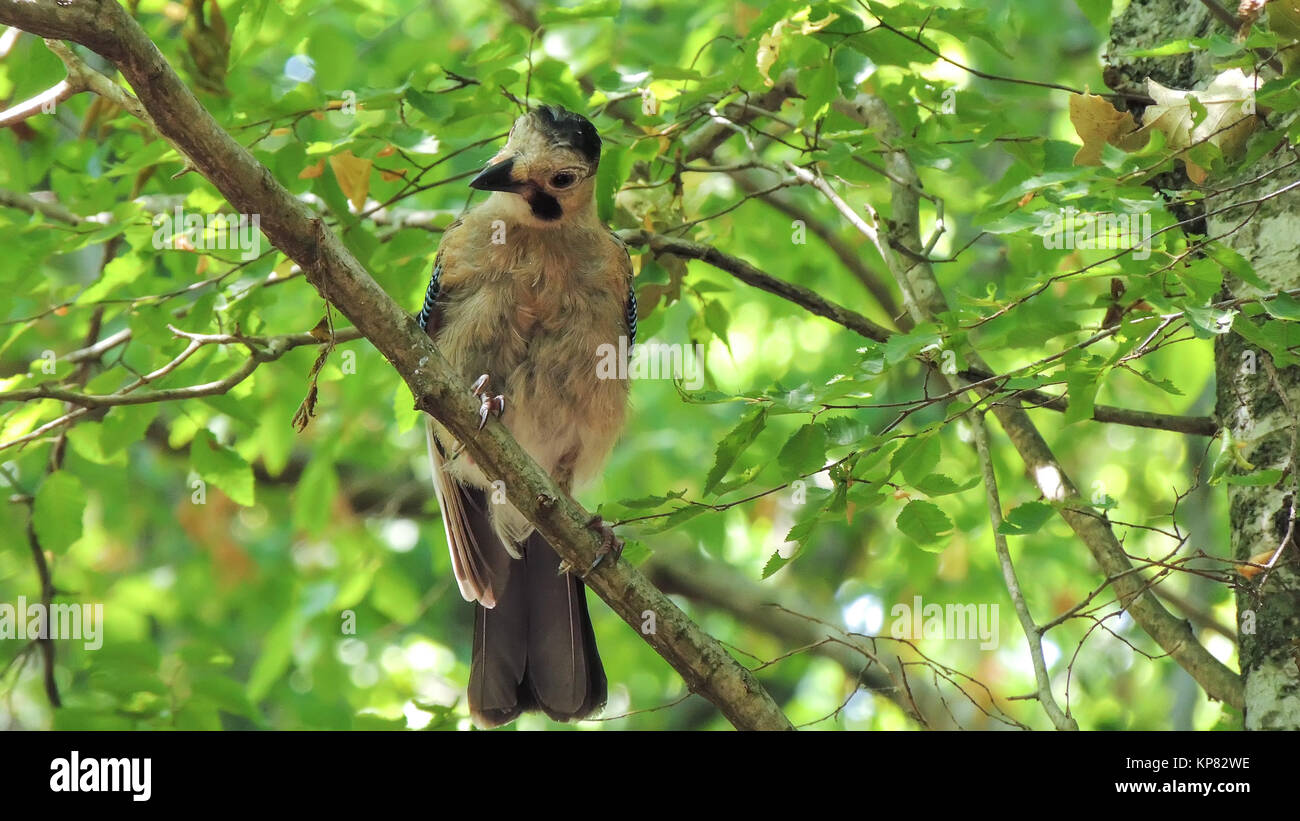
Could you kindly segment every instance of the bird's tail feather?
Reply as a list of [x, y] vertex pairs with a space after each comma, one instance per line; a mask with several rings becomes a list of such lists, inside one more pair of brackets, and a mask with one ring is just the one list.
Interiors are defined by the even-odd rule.
[[495, 608], [476, 608], [472, 662], [468, 693], [471, 715], [479, 727], [493, 727], [513, 721], [522, 711], [539, 710], [556, 721], [582, 719], [603, 708], [607, 695], [607, 681], [596, 645], [587, 606], [585, 587], [576, 576], [558, 573], [559, 558], [540, 533], [533, 533], [523, 545], [523, 559], [511, 560], [497, 540], [487, 517], [482, 491], [465, 490], [470, 516], [480, 545], [493, 544], [486, 552], [494, 577], [506, 579], [498, 589]]

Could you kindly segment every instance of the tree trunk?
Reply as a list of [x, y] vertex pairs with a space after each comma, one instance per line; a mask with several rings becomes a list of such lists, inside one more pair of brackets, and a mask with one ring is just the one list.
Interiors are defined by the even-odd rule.
[[[1296, 443], [1300, 393], [1300, 367], [1278, 360], [1238, 332], [1244, 322], [1260, 327], [1269, 317], [1236, 315], [1234, 330], [1216, 338], [1216, 418], [1255, 470], [1281, 470], [1282, 479], [1262, 486], [1225, 484], [1230, 511], [1231, 546], [1207, 545], [1207, 552], [1266, 564], [1285, 542], [1273, 571], [1242, 578], [1237, 592], [1239, 657], [1245, 692], [1247, 729], [1300, 729], [1300, 582], [1296, 570], [1300, 563], [1295, 522], [1297, 496]], [[1204, 231], [1247, 259], [1269, 292], [1300, 288], [1300, 188], [1260, 202], [1216, 213], [1230, 205], [1262, 199], [1300, 179], [1300, 166], [1276, 170], [1296, 157], [1283, 143], [1282, 149], [1249, 166], [1235, 169], [1231, 178], [1211, 177], [1204, 187], [1226, 192], [1206, 198]], [[1160, 0], [1135, 0], [1112, 23], [1110, 55], [1178, 38], [1232, 33], [1201, 4]], [[1146, 76], [1175, 89], [1203, 88], [1215, 74], [1208, 51], [1173, 57], [1138, 59], [1108, 56], [1106, 80], [1116, 90], [1144, 93]], [[1226, 274], [1221, 300], [1258, 297], [1261, 289]], [[1176, 174], [1163, 175], [1159, 182], [1167, 188], [1191, 188], [1180, 163]], [[1283, 348], [1296, 342], [1293, 323]], [[1264, 68], [1265, 81], [1274, 74]]]

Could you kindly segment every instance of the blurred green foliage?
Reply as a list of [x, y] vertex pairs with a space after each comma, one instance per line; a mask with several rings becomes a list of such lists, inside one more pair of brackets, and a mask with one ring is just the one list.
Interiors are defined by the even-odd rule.
[[[817, 235], [797, 244], [791, 217], [744, 193], [727, 173], [675, 173], [679, 138], [709, 121], [706, 112], [794, 68], [801, 95], [751, 134], [765, 162], [817, 160], [850, 200], [891, 214], [878, 137], [832, 110], [832, 97], [868, 89], [891, 105], [928, 192], [946, 203], [936, 271], [961, 324], [992, 315], [1054, 274], [1106, 259], [1107, 251], [1050, 251], [1031, 229], [1055, 208], [1152, 213], [1156, 230], [1175, 222], [1157, 193], [1122, 174], [1162, 158], [1106, 155], [1103, 167], [1076, 167], [1066, 92], [977, 78], [874, 22], [873, 12], [953, 60], [989, 73], [1098, 89], [1108, 3], [868, 4], [640, 1], [545, 4], [530, 22], [525, 3], [224, 0], [219, 7], [140, 0], [135, 15], [216, 118], [291, 190], [317, 205], [375, 277], [400, 303], [418, 308], [441, 230], [471, 202], [465, 182], [495, 150], [519, 110], [506, 93], [590, 113], [605, 139], [600, 207], [613, 226], [665, 229], [708, 217], [683, 232], [888, 325], [893, 319]], [[40, 684], [40, 657], [15, 640], [0, 642], [5, 726], [71, 728], [464, 728], [472, 609], [457, 594], [427, 475], [421, 426], [397, 373], [363, 340], [340, 344], [320, 373], [317, 415], [301, 435], [292, 426], [317, 348], [297, 347], [220, 396], [118, 408], [68, 429], [62, 470], [48, 472], [55, 435], [0, 452], [15, 494], [30, 494], [59, 601], [104, 603], [103, 648], [59, 641], [56, 677], [66, 706], [50, 710]], [[969, 640], [922, 640], [917, 645], [951, 672], [909, 666], [909, 682], [943, 694], [929, 720], [968, 727], [1049, 726], [1033, 701], [1008, 701], [1034, 688], [1028, 655], [1001, 578], [968, 426], [940, 403], [922, 408], [891, 429], [900, 408], [824, 409], [823, 404], [891, 404], [919, 397], [927, 373], [913, 356], [942, 336], [964, 368], [964, 345], [976, 344], [998, 369], [1016, 369], [1075, 344], [1099, 328], [1115, 277], [1162, 312], [1206, 305], [1222, 271], [1198, 267], [1180, 303], [1156, 269], [1186, 242], [1169, 230], [1150, 261], [1122, 257], [1066, 279], [974, 330], [927, 327], [878, 345], [708, 266], [633, 250], [642, 302], [642, 339], [703, 346], [708, 380], [698, 394], [661, 379], [634, 382], [632, 419], [602, 481], [579, 494], [609, 520], [656, 516], [621, 528], [647, 566], [697, 555], [775, 596], [794, 592], [817, 613], [858, 632], [887, 635], [896, 604], [998, 604], [998, 649]], [[77, 376], [66, 360], [98, 322], [100, 339], [128, 328], [133, 336], [88, 369], [85, 391], [108, 394], [172, 360], [187, 344], [168, 330], [265, 336], [307, 332], [323, 318], [324, 302], [264, 240], [258, 255], [154, 247], [154, 212], [222, 213], [225, 201], [164, 143], [123, 112], [84, 93], [0, 136], [0, 189], [47, 192], [86, 221], [73, 226], [20, 208], [0, 207], [0, 392]], [[1212, 727], [1224, 716], [1125, 616], [1105, 621], [1071, 620], [1049, 632], [1048, 663], [1084, 728]], [[1205, 441], [1034, 411], [1034, 418], [1087, 497], [1121, 521], [1168, 528], [1175, 500], [1206, 462]], [[1208, 413], [1213, 346], [1201, 338], [1158, 350], [1127, 371], [1114, 360], [1141, 340], [1124, 333], [1025, 376], [1025, 386], [1066, 385], [1072, 397], [1171, 413]], [[1083, 546], [1045, 506], [998, 427], [991, 429], [1017, 570], [1036, 619], [1048, 622], [1085, 599], [1102, 580]], [[647, 713], [686, 695], [678, 676], [593, 596], [595, 627], [612, 688], [603, 728], [725, 728], [725, 720], [699, 698]], [[758, 673], [796, 723], [819, 728], [918, 727], [893, 700], [854, 690], [854, 670], [800, 651]], [[40, 597], [22, 502], [0, 505], [0, 603]], [[737, 615], [684, 598], [682, 605], [751, 667], [797, 648]], [[23, 37], [0, 67], [0, 100], [21, 101], [58, 82], [65, 70], [38, 38]], [[1218, 496], [1198, 490], [1176, 513], [1194, 548], [1226, 556], [1226, 513]], [[181, 387], [222, 379], [248, 360], [246, 348], [209, 344], [149, 388]], [[882, 260], [818, 193], [798, 187], [782, 192], [884, 276]], [[67, 410], [48, 399], [0, 405], [0, 444], [29, 433]], [[1166, 585], [1229, 628], [1235, 613], [1225, 588], [1177, 576]], [[1152, 529], [1118, 528], [1130, 555], [1164, 556], [1174, 545]], [[751, 151], [735, 136], [700, 166], [745, 164]], [[1229, 664], [1236, 650], [1220, 635], [1200, 633]], [[925, 201], [921, 221], [927, 236], [937, 214]], [[795, 127], [819, 135], [810, 152]], [[529, 715], [517, 727], [554, 726]]]

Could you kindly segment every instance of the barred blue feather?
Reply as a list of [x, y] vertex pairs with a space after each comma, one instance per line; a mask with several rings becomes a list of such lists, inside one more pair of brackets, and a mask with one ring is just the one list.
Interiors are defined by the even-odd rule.
[[631, 281], [629, 288], [626, 311], [626, 316], [629, 332], [629, 342], [628, 347], [629, 351], [636, 340], [637, 330], [638, 314], [635, 283]]
[[421, 329], [427, 330], [427, 324], [434, 307], [440, 291], [440, 278], [442, 274], [442, 268], [440, 260], [436, 260], [429, 284], [427, 288], [422, 308], [417, 318], [418, 323]]

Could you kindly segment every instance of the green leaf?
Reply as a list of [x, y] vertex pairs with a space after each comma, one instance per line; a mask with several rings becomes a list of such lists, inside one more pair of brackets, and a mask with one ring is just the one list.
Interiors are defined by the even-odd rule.
[[883, 349], [887, 363], [893, 365], [910, 358], [929, 346], [940, 344], [941, 339], [931, 325], [921, 326], [906, 334], [893, 334], [884, 342]]
[[99, 426], [100, 434], [100, 448], [103, 455], [107, 457], [114, 455], [133, 443], [141, 440], [149, 426], [158, 414], [159, 407], [156, 403], [137, 406], [124, 406], [113, 408], [105, 417]]
[[975, 486], [981, 481], [978, 475], [972, 477], [961, 485], [945, 474], [933, 473], [912, 484], [915, 488], [929, 496], [934, 497], [961, 492]]
[[1233, 327], [1237, 311], [1230, 309], [1221, 309], [1209, 307], [1184, 307], [1183, 311], [1195, 336], [1201, 339], [1209, 339], [1229, 332]]
[[892, 456], [889, 475], [893, 475], [902, 469], [905, 481], [913, 485], [922, 480], [934, 471], [940, 460], [942, 453], [939, 437], [933, 434], [921, 434], [907, 440]]
[[1048, 503], [1035, 501], [1020, 505], [1008, 512], [998, 529], [1001, 534], [1018, 536], [1034, 533], [1056, 514], [1056, 509]]
[[1217, 243], [1210, 243], [1206, 248], [1207, 254], [1239, 279], [1263, 291], [1270, 290], [1269, 286], [1256, 274], [1252, 265], [1246, 258], [1236, 251], [1224, 245]]
[[634, 566], [642, 564], [651, 556], [653, 551], [650, 548], [644, 541], [629, 538], [624, 540], [623, 550], [619, 558], [619, 562], [627, 562]]
[[730, 323], [730, 316], [723, 304], [717, 300], [710, 300], [705, 303], [703, 315], [705, 324], [709, 331], [722, 341], [729, 351], [731, 350], [727, 334]]
[[414, 89], [406, 89], [406, 100], [421, 113], [435, 123], [439, 123], [452, 114], [453, 109], [450, 103], [446, 102], [444, 95], [427, 93]]
[[191, 466], [200, 477], [221, 489], [236, 503], [245, 506], [251, 506], [254, 502], [254, 479], [251, 467], [239, 454], [217, 442], [211, 432], [204, 430], [197, 433], [191, 445]]
[[761, 578], [765, 580], [770, 577], [786, 565], [794, 557], [782, 557], [779, 551], [774, 551], [765, 564], [762, 570]]
[[800, 85], [806, 96], [804, 107], [804, 123], [810, 124], [825, 114], [829, 109], [831, 103], [839, 94], [837, 70], [833, 61], [829, 58], [822, 61], [819, 66], [811, 71], [800, 72]]
[[735, 462], [738, 457], [755, 439], [766, 425], [767, 410], [765, 406], [757, 405], [747, 410], [742, 416], [740, 421], [719, 443], [716, 449], [714, 463], [705, 480], [704, 494], [711, 493]]
[[1300, 301], [1287, 294], [1280, 294], [1274, 298], [1261, 303], [1265, 311], [1274, 318], [1287, 321], [1300, 321]]
[[1188, 265], [1178, 270], [1177, 274], [1179, 279], [1187, 289], [1190, 296], [1198, 303], [1204, 303], [1215, 297], [1222, 287], [1223, 273], [1223, 268], [1212, 260], [1204, 258], [1198, 258]]
[[82, 536], [82, 519], [86, 504], [86, 493], [79, 479], [69, 472], [60, 470], [49, 476], [42, 484], [36, 493], [32, 511], [32, 522], [42, 549], [59, 555]]
[[1067, 392], [1069, 403], [1064, 415], [1064, 421], [1068, 424], [1091, 419], [1094, 413], [1095, 398], [1100, 385], [1100, 370], [1077, 366], [1066, 371]]
[[826, 446], [827, 436], [825, 427], [819, 423], [810, 423], [803, 426], [785, 443], [778, 456], [778, 462], [787, 475], [802, 476], [824, 467], [826, 459]]
[[1278, 469], [1266, 469], [1244, 474], [1234, 474], [1226, 477], [1226, 484], [1240, 486], [1254, 486], [1259, 487], [1275, 485], [1283, 476], [1283, 472]]
[[896, 519], [897, 528], [924, 549], [931, 552], [941, 552], [946, 545], [938, 544], [953, 528], [952, 522], [944, 512], [934, 503], [922, 500], [912, 500], [905, 506]]

